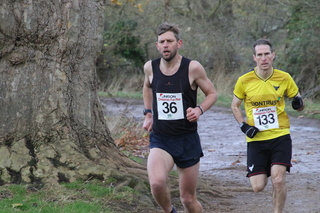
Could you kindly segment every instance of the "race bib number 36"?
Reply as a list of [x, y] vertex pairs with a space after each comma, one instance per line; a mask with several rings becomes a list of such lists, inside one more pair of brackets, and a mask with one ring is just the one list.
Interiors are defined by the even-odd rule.
[[157, 93], [157, 101], [158, 119], [161, 120], [175, 120], [184, 119], [184, 117], [182, 95], [181, 93]]
[[256, 127], [261, 131], [275, 128], [279, 128], [279, 124], [277, 114], [276, 107], [274, 106], [270, 107], [258, 108], [253, 109], [253, 115], [255, 126]]

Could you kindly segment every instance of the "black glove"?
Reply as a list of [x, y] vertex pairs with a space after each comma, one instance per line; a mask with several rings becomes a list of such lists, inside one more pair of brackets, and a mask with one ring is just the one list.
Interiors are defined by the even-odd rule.
[[297, 96], [293, 98], [292, 103], [292, 108], [295, 110], [297, 110], [304, 106], [302, 98], [299, 96]]
[[246, 123], [246, 122], [242, 122], [244, 123], [240, 124], [241, 131], [247, 135], [247, 137], [252, 138], [259, 132], [259, 129], [254, 126], [251, 126]]

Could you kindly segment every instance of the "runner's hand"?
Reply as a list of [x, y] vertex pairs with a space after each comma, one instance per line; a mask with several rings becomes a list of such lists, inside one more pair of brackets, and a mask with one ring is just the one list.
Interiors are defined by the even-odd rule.
[[293, 98], [292, 103], [292, 108], [295, 110], [297, 110], [303, 107], [304, 104], [302, 98], [299, 96], [297, 96]]
[[144, 124], [143, 122], [143, 127], [146, 131], [150, 132], [152, 131], [153, 119], [152, 115], [149, 113], [145, 116]]
[[194, 122], [198, 121], [199, 118], [201, 114], [201, 110], [197, 107], [193, 108], [189, 107], [186, 112], [186, 116], [187, 118], [190, 122]]
[[245, 122], [243, 122], [240, 126], [242, 132], [246, 134], [247, 137], [252, 138], [259, 132], [259, 129], [254, 126], [249, 125]]

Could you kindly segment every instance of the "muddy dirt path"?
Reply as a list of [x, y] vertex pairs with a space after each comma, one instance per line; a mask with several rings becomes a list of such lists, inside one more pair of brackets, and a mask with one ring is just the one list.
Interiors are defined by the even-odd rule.
[[[272, 201], [271, 199], [272, 187], [270, 180], [264, 191], [260, 193], [253, 193], [250, 186], [248, 178], [245, 177], [246, 173], [246, 144], [244, 135], [240, 130], [234, 118], [230, 109], [220, 108], [214, 106], [202, 116], [199, 122], [199, 130], [204, 156], [201, 160], [200, 173], [200, 179], [211, 185], [214, 190], [215, 186], [223, 194], [214, 198], [210, 197], [210, 207], [204, 206], [205, 212], [209, 212], [260, 213], [268, 213], [272, 212]], [[293, 142], [293, 152], [291, 173], [287, 177], [287, 183], [288, 191], [285, 209], [285, 213], [320, 213], [320, 121], [301, 117], [299, 118], [291, 117], [291, 135]], [[142, 101], [137, 100], [115, 99], [102, 99], [101, 101], [106, 107], [106, 113], [113, 113], [125, 110], [139, 122], [143, 121], [142, 111], [143, 107]]]

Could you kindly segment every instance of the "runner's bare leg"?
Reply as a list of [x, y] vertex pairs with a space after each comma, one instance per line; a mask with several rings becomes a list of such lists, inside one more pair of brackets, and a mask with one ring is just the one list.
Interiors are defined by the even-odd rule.
[[186, 211], [186, 213], [202, 213], [203, 211], [202, 205], [200, 203], [197, 199], [196, 192], [197, 183], [199, 172], [200, 162], [198, 162], [198, 163], [190, 167], [186, 168], [178, 168], [179, 176], [179, 177], [180, 199]]
[[148, 158], [148, 164], [147, 166], [150, 186], [151, 188], [151, 192], [154, 198], [159, 205], [164, 211], [164, 212], [169, 213], [172, 209], [170, 190], [167, 183], [169, 173], [173, 167], [174, 163], [172, 157], [165, 151], [161, 149], [157, 148], [151, 148]]
[[268, 178], [267, 180], [267, 175], [265, 174], [258, 174], [260, 175], [255, 175], [250, 177], [250, 181], [252, 188], [254, 192], [259, 192], [263, 191], [265, 187], [267, 184]]
[[282, 213], [284, 208], [286, 197], [287, 192], [286, 181], [286, 167], [282, 165], [273, 165], [271, 168], [271, 176], [273, 187], [273, 203], [274, 213]]

